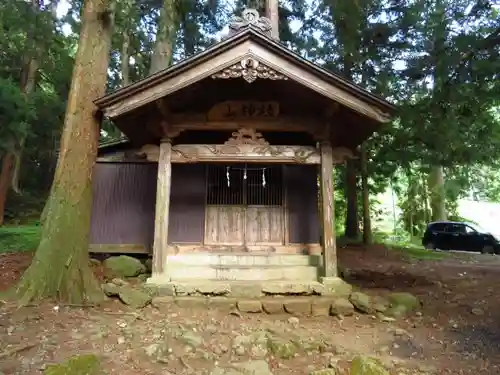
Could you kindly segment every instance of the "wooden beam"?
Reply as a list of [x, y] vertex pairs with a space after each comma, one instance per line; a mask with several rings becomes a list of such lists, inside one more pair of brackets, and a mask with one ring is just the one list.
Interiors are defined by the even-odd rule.
[[[302, 164], [320, 164], [320, 156], [319, 151], [316, 147], [310, 146], [287, 146], [253, 145], [245, 144], [239, 145], [191, 145], [176, 145], [171, 148], [171, 163], [178, 163], [215, 162], [243, 162], [247, 161], [252, 162], [279, 163]], [[145, 145], [138, 153], [145, 156], [151, 162], [158, 161], [160, 156], [160, 147], [153, 145]]]
[[324, 274], [325, 277], [337, 277], [337, 259], [336, 248], [335, 225], [333, 179], [333, 161], [332, 148], [330, 142], [324, 141], [321, 145], [321, 170], [320, 174], [321, 186], [321, 197], [322, 201], [321, 210], [322, 221], [321, 219], [322, 235], [323, 256]]
[[140, 244], [91, 244], [89, 247], [89, 253], [111, 253], [128, 254], [126, 253], [135, 254], [150, 254], [149, 250], [144, 245]]
[[152, 281], [154, 284], [155, 279], [162, 279], [166, 277], [164, 274], [166, 266], [168, 239], [169, 214], [171, 183], [171, 165], [172, 147], [170, 139], [162, 139], [159, 149], [157, 189], [156, 198], [155, 221], [155, 226], [153, 252], [153, 258]]

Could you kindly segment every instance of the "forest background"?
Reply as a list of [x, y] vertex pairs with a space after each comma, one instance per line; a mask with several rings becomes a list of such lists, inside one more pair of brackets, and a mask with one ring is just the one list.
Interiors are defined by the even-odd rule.
[[[500, 30], [500, 9], [493, 1], [483, 0], [289, 0], [279, 2], [280, 41], [300, 55], [388, 99], [399, 107], [398, 116], [359, 149], [359, 158], [335, 169], [337, 231], [357, 240], [364, 232], [366, 241], [391, 239], [398, 242], [417, 243], [427, 222], [440, 219], [466, 219], [478, 222], [495, 233], [497, 212], [485, 203], [500, 202]], [[13, 247], [35, 250], [39, 236], [39, 218], [50, 190], [56, 165], [60, 139], [78, 39], [82, 1], [33, 0], [27, 1], [0, 0], [0, 151], [1, 163], [0, 186], [0, 252]], [[246, 7], [255, 7], [263, 13], [263, 1], [217, 0], [118, 0], [116, 4], [115, 26], [112, 41], [107, 90], [111, 91], [133, 82], [203, 50], [225, 35], [229, 19]], [[102, 142], [120, 138], [121, 134], [106, 121], [100, 134]], [[23, 244], [15, 244], [2, 241], [2, 234], [21, 234]], [[472, 206], [466, 201], [471, 199], [482, 202]]]

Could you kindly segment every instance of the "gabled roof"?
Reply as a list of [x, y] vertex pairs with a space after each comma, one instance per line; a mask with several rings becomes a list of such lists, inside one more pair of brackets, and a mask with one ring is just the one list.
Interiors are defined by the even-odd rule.
[[206, 50], [144, 79], [99, 98], [95, 102], [98, 108], [103, 111], [106, 116], [114, 118], [154, 101], [201, 80], [209, 77], [246, 59], [252, 59], [282, 75], [352, 109], [361, 114], [381, 122], [387, 121], [394, 112], [396, 107], [384, 99], [371, 93], [357, 85], [308, 61], [262, 33], [254, 25], [249, 25], [240, 32], [210, 47]]

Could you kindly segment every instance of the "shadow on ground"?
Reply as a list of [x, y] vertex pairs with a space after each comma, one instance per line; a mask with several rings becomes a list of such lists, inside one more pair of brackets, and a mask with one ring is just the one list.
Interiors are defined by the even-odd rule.
[[432, 281], [422, 276], [416, 275], [402, 271], [386, 271], [384, 272], [368, 270], [361, 270], [359, 271], [350, 271], [348, 275], [344, 276], [347, 282], [358, 286], [362, 288], [371, 288], [392, 290], [396, 289], [400, 290], [406, 288], [422, 287], [435, 285]]

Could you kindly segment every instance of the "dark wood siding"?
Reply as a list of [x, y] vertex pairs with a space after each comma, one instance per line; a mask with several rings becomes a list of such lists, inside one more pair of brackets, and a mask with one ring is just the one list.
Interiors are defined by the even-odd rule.
[[170, 209], [169, 228], [169, 235], [168, 239], [169, 243], [202, 243], [204, 235], [205, 207], [206, 191], [206, 170], [204, 164], [174, 164], [172, 170]]
[[285, 177], [287, 193], [288, 218], [289, 226], [289, 243], [319, 243], [319, 229], [318, 206], [317, 202], [318, 190], [317, 180], [318, 172], [318, 167], [313, 165], [287, 165], [285, 168]]
[[144, 245], [148, 250], [152, 247], [154, 235], [154, 218], [156, 195], [157, 164], [142, 163], [138, 164], [118, 163], [96, 163], [93, 180], [93, 203], [90, 242], [92, 244], [125, 244]]

